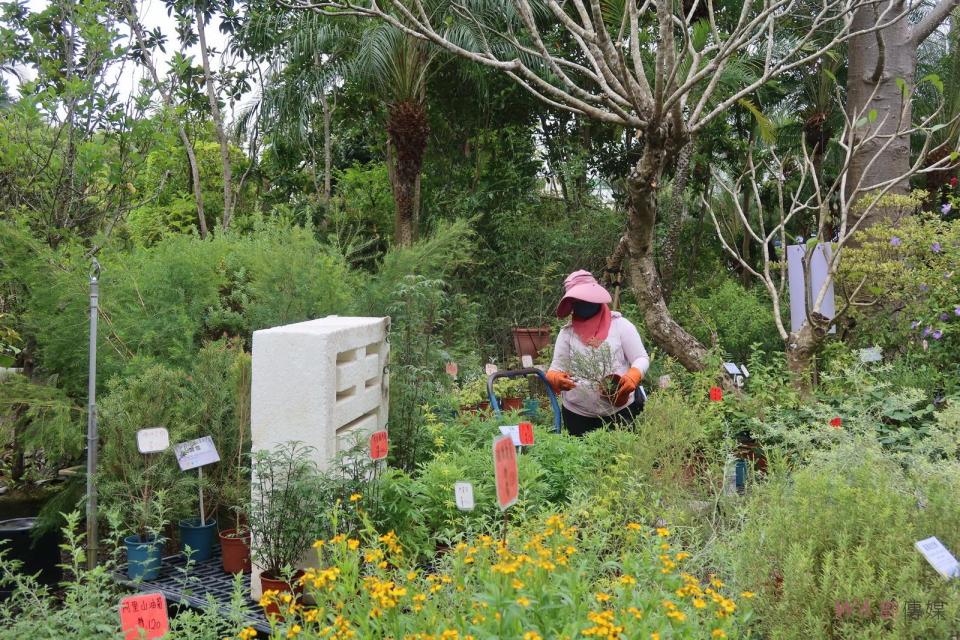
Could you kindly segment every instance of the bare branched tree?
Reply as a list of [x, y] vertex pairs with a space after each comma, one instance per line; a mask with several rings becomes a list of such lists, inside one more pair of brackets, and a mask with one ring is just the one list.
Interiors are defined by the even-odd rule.
[[[705, 366], [706, 348], [670, 317], [654, 256], [657, 193], [666, 168], [694, 134], [727, 113], [731, 107], [774, 78], [807, 65], [857, 36], [883, 28], [905, 18], [910, 8], [879, 0], [747, 0], [739, 6], [700, 0], [678, 3], [653, 0], [628, 0], [620, 4], [592, 0], [477, 0], [467, 3], [448, 0], [281, 0], [287, 7], [382, 20], [417, 38], [424, 39], [451, 53], [505, 73], [547, 105], [634, 131], [644, 151], [624, 180], [627, 199], [627, 241], [630, 281], [652, 338], [691, 371]], [[876, 8], [876, 20], [862, 29], [853, 29], [854, 12], [863, 7]], [[761, 61], [744, 74], [744, 53]]]
[[[747, 168], [737, 179], [714, 174], [726, 207], [732, 207], [744, 232], [760, 253], [759, 265], [747, 260], [723, 228], [715, 201], [702, 197], [723, 247], [742, 268], [761, 281], [770, 299], [777, 331], [784, 342], [788, 365], [800, 388], [807, 388], [813, 358], [822, 345], [831, 325], [849, 310], [866, 282], [852, 283], [833, 319], [824, 314], [824, 302], [837, 277], [845, 253], [858, 231], [903, 183], [918, 174], [941, 170], [952, 162], [950, 155], [934, 163], [925, 163], [926, 153], [931, 145], [939, 111], [914, 124], [909, 122], [909, 100], [904, 101], [900, 112], [880, 117], [868, 101], [860, 111], [846, 112], [843, 131], [828, 153], [836, 153], [838, 166], [835, 179], [825, 179], [817, 169], [818, 162], [804, 140], [799, 151], [790, 156], [780, 155], [775, 146], [750, 151], [746, 160]], [[803, 219], [813, 219], [817, 224], [816, 241], [828, 244], [826, 276], [819, 289], [811, 293], [805, 320], [797, 331], [787, 331], [782, 313], [787, 273], [788, 225]], [[879, 162], [902, 138], [923, 137], [923, 150], [905, 171], [878, 182], [870, 177], [871, 162]], [[878, 150], [864, 171], [854, 171], [865, 147]], [[752, 193], [755, 209], [748, 211], [739, 196], [745, 188]], [[804, 260], [805, 282], [810, 283], [810, 260]], [[777, 239], [784, 250], [775, 255], [771, 249]], [[773, 191], [773, 198], [760, 197], [766, 191]]]

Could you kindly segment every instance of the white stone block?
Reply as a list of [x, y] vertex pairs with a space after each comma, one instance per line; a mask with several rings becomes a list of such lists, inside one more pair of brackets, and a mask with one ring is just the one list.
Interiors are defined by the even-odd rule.
[[[254, 451], [269, 449], [290, 441], [299, 441], [314, 449], [315, 461], [321, 470], [329, 470], [339, 451], [350, 446], [355, 438], [386, 428], [388, 415], [389, 382], [385, 372], [389, 353], [388, 332], [390, 318], [349, 317], [330, 316], [320, 319], [256, 331], [253, 335], [251, 411], [252, 447]], [[260, 598], [259, 570], [254, 566], [251, 595], [255, 600]]]

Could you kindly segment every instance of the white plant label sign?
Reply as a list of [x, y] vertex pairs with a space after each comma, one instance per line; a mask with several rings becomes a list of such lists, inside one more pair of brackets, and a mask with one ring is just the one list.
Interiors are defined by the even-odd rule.
[[138, 430], [137, 435], [137, 441], [138, 451], [142, 454], [154, 453], [166, 450], [169, 446], [169, 434], [167, 429], [163, 427], [156, 427]]
[[935, 537], [931, 537], [915, 543], [915, 547], [925, 558], [937, 572], [947, 579], [960, 577], [960, 567], [957, 560], [945, 546]]
[[498, 427], [502, 435], [510, 437], [514, 446], [519, 448], [521, 445], [520, 434], [519, 429], [519, 425], [503, 425]]
[[457, 508], [462, 511], [472, 511], [475, 506], [473, 487], [472, 483], [468, 482], [456, 482], [454, 486], [455, 499]]
[[529, 368], [533, 367], [533, 359], [531, 355], [523, 355], [521, 359], [521, 363], [523, 368]]
[[174, 451], [178, 461], [181, 470], [185, 471], [220, 461], [220, 457], [210, 436], [206, 436], [193, 440], [187, 441], [174, 445]]
[[883, 360], [882, 349], [878, 346], [861, 349], [859, 351], [859, 357], [861, 362], [866, 363], [879, 362]]
[[485, 365], [485, 371], [487, 375], [491, 375], [497, 372], [498, 370], [497, 366], [495, 364], [489, 363]]

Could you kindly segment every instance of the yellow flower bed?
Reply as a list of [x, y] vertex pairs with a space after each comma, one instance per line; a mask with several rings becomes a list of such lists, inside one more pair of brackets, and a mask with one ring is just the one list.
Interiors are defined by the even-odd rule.
[[315, 546], [322, 567], [308, 570], [301, 580], [308, 598], [300, 604], [285, 594], [266, 593], [261, 605], [277, 604], [285, 619], [271, 618], [273, 638], [429, 640], [464, 640], [494, 637], [539, 640], [544, 638], [643, 639], [736, 637], [736, 631], [750, 616], [749, 608], [738, 604], [716, 576], [695, 577], [681, 568], [690, 554], [672, 549], [667, 528], [651, 529], [633, 522], [615, 533], [623, 539], [616, 556], [603, 556], [602, 545], [584, 543], [583, 535], [556, 514], [531, 533], [512, 532], [507, 541], [483, 535], [457, 545], [437, 561], [435, 570], [412, 567], [396, 534], [370, 535], [367, 544], [342, 535]]

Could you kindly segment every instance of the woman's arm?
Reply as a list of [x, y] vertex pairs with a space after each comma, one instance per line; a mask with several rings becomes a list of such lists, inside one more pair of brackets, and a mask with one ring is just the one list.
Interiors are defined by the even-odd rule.
[[644, 376], [650, 365], [650, 360], [638, 331], [631, 321], [621, 317], [618, 325], [623, 352], [631, 368], [637, 368]]

